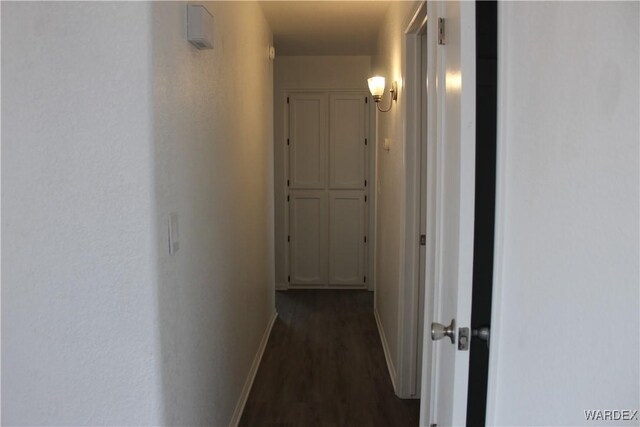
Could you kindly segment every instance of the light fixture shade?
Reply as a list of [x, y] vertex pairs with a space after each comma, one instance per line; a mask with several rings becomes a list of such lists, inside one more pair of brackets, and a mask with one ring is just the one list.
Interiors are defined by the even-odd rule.
[[381, 98], [383, 95], [385, 87], [385, 78], [380, 76], [376, 76], [368, 79], [368, 83], [369, 89], [371, 93], [374, 98]]

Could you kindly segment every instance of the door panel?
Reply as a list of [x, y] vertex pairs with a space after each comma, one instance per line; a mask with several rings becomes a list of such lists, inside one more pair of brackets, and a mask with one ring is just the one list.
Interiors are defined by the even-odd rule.
[[330, 99], [329, 174], [330, 178], [329, 184], [332, 189], [359, 189], [364, 187], [366, 161], [365, 130], [365, 104], [363, 94], [331, 94]]
[[295, 191], [290, 194], [290, 226], [291, 286], [326, 286], [327, 278], [327, 192], [309, 192]]
[[456, 323], [454, 345], [446, 338], [432, 343], [432, 396], [430, 420], [423, 424], [452, 425], [466, 425], [469, 352], [458, 350], [459, 328], [470, 326], [472, 282], [475, 180], [475, 2], [446, 1], [432, 5], [432, 16], [443, 17], [445, 21], [445, 44], [436, 46], [437, 80], [445, 83], [436, 88], [436, 129], [436, 212], [434, 309], [431, 321], [447, 325], [454, 319]]
[[289, 170], [290, 188], [297, 189], [322, 189], [326, 187], [326, 176], [327, 128], [327, 97], [323, 94], [295, 94], [290, 96], [289, 115], [289, 142], [290, 146], [289, 155]]
[[329, 284], [336, 286], [344, 285], [349, 286], [364, 285], [364, 255], [365, 249], [364, 204], [364, 196], [362, 192], [331, 192], [329, 211]]
[[354, 92], [335, 93], [308, 92], [289, 95], [289, 122], [288, 171], [289, 253], [289, 286], [294, 287], [314, 288], [331, 287], [365, 287], [365, 226], [368, 215], [364, 199], [367, 193], [365, 186], [368, 171], [367, 158], [369, 151], [365, 145], [367, 129], [365, 94]]

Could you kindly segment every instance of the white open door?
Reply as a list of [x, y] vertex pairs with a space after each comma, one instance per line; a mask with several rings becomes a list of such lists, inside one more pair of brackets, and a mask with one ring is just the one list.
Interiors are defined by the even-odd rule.
[[[436, 61], [435, 67], [428, 67], [437, 74], [428, 96], [436, 96], [436, 113], [429, 115], [429, 127], [435, 128], [435, 135], [430, 131], [435, 154], [435, 197], [429, 199], [435, 213], [432, 232], [435, 276], [433, 294], [427, 304], [433, 304], [433, 319], [426, 319], [424, 339], [431, 340], [432, 321], [449, 327], [453, 318], [456, 325], [452, 328], [453, 342], [446, 335], [432, 344], [431, 384], [427, 384], [428, 376], [423, 372], [423, 390], [431, 386], [431, 402], [422, 402], [421, 425], [436, 424], [440, 426], [465, 425], [466, 417], [469, 351], [459, 349], [459, 328], [470, 326], [473, 261], [475, 166], [475, 6], [473, 2], [430, 2], [428, 12], [431, 27], [428, 31], [429, 46], [433, 46], [431, 59]], [[434, 26], [438, 26], [438, 18], [444, 18], [444, 40], [439, 42]], [[422, 360], [428, 360], [427, 354]]]

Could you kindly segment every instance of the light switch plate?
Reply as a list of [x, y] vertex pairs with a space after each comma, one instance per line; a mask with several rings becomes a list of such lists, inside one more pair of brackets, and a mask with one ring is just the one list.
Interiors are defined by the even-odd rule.
[[169, 216], [168, 226], [169, 242], [169, 253], [172, 255], [178, 251], [179, 247], [178, 219], [178, 213], [170, 213]]
[[389, 151], [390, 149], [390, 139], [388, 138], [384, 138], [383, 149]]

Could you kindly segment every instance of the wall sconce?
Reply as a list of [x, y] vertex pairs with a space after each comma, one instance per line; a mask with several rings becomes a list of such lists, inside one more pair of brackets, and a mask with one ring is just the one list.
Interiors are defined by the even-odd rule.
[[397, 82], [393, 81], [390, 91], [391, 96], [391, 100], [388, 108], [384, 110], [380, 108], [379, 104], [382, 99], [384, 93], [385, 85], [385, 78], [380, 76], [376, 76], [368, 79], [368, 83], [369, 89], [376, 104], [377, 109], [381, 112], [388, 112], [392, 107], [393, 101], [397, 101], [398, 93], [397, 86]]

